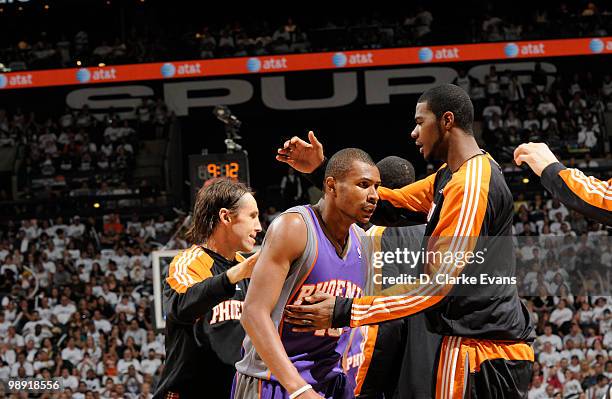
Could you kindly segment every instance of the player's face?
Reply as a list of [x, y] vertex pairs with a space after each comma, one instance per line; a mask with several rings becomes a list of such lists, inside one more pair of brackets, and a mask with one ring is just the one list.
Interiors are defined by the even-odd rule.
[[262, 230], [259, 219], [259, 213], [256, 201], [250, 193], [246, 193], [240, 200], [238, 209], [231, 217], [231, 221], [229, 225], [230, 232], [230, 238], [237, 251], [246, 252], [252, 252], [256, 241], [255, 238], [258, 232]]
[[442, 130], [435, 114], [431, 111], [426, 103], [417, 103], [416, 107], [415, 118], [416, 125], [410, 136], [415, 140], [420, 150], [426, 160], [443, 159], [443, 154], [441, 154], [443, 137]]
[[376, 207], [378, 196], [377, 189], [380, 184], [380, 175], [377, 167], [360, 161], [354, 161], [352, 166], [346, 176], [336, 182], [336, 204], [340, 211], [357, 223], [363, 224], [368, 223]]

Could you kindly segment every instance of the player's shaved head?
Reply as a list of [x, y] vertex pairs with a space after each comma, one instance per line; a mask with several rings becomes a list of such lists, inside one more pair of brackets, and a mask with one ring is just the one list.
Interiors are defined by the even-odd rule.
[[452, 112], [454, 116], [454, 122], [456, 126], [468, 133], [473, 135], [474, 107], [468, 93], [460, 87], [452, 84], [446, 84], [429, 89], [418, 98], [418, 103], [427, 103], [428, 108], [433, 112], [438, 120], [440, 119], [445, 112]]
[[374, 162], [368, 153], [358, 148], [346, 148], [337, 152], [330, 158], [325, 171], [325, 178], [332, 177], [337, 180], [343, 179], [351, 169], [353, 162], [357, 161], [365, 163], [369, 165], [376, 166]]
[[415, 180], [415, 173], [413, 165], [406, 159], [396, 156], [389, 156], [379, 161], [376, 165], [379, 169], [381, 180], [381, 185], [391, 189], [397, 189], [413, 183]]

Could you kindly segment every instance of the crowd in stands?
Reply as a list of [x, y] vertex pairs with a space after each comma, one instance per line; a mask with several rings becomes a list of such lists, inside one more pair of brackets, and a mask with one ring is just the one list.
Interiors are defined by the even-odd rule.
[[[18, 108], [11, 112], [0, 108], [0, 147], [19, 147], [18, 176], [22, 177], [19, 194], [14, 200], [49, 199], [61, 197], [71, 197], [75, 198], [93, 196], [127, 195], [150, 188], [146, 180], [133, 184], [130, 175], [141, 140], [165, 137], [171, 114], [162, 100], [144, 99], [131, 118], [124, 118], [112, 109], [106, 114], [92, 114], [86, 105], [80, 110], [66, 109], [61, 116], [43, 118], [33, 112], [25, 112]], [[129, 199], [119, 200], [118, 207], [131, 205]]]
[[445, 10], [434, 5], [416, 6], [407, 11], [388, 13], [374, 13], [367, 16], [303, 16], [300, 21], [290, 17], [275, 25], [258, 19], [237, 21], [231, 23], [211, 22], [205, 26], [184, 22], [179, 32], [167, 25], [167, 21], [156, 19], [156, 32], [147, 29], [140, 32], [134, 29], [127, 33], [110, 29], [101, 37], [91, 38], [86, 29], [69, 33], [60, 25], [56, 33], [52, 31], [19, 36], [17, 41], [0, 43], [0, 61], [7, 69], [14, 70], [68, 67], [85, 66], [183, 59], [210, 58], [325, 51], [368, 49], [387, 47], [458, 43], [592, 36], [607, 36], [612, 16], [608, 5], [604, 2], [565, 2], [536, 8], [529, 12], [517, 14], [515, 10], [476, 2], [461, 9], [449, 16]]
[[560, 73], [552, 74], [546, 73], [538, 62], [530, 75], [518, 75], [509, 70], [499, 71], [493, 65], [482, 83], [471, 78], [462, 70], [455, 83], [464, 88], [471, 96], [474, 102], [477, 115], [482, 121], [483, 138], [488, 147], [496, 150], [495, 154], [500, 161], [511, 161], [514, 148], [523, 141], [546, 141], [556, 153], [565, 159], [578, 156], [593, 155], [603, 155], [604, 144], [607, 138], [605, 133], [604, 112], [612, 111], [612, 79], [610, 74], [595, 77], [591, 72], [575, 73], [571, 78]]
[[95, 219], [81, 220], [77, 214], [67, 223], [60, 218], [53, 220], [25, 220], [4, 226], [0, 235], [0, 361], [0, 379], [53, 376], [61, 379], [66, 390], [57, 397], [90, 398], [89, 392], [97, 392], [101, 398], [122, 397], [149, 398], [159, 376], [164, 355], [163, 335], [153, 330], [150, 308], [152, 299], [151, 250], [169, 240], [179, 221], [166, 221], [162, 215], [155, 220], [141, 220], [137, 215], [122, 221], [117, 214], [108, 214], [98, 226]]
[[[91, 398], [150, 398], [163, 366], [164, 353], [163, 334], [154, 330], [151, 308], [152, 296], [151, 252], [170, 239], [182, 223], [182, 219], [166, 220], [163, 216], [145, 221], [137, 215], [122, 218], [117, 214], [108, 214], [100, 221], [90, 218], [82, 221], [77, 214], [69, 220], [26, 220], [11, 222], [0, 230], [0, 379], [31, 376], [60, 378], [67, 390], [57, 397]], [[594, 397], [592, 392], [601, 393], [612, 375], [612, 297], [604, 296], [611, 291], [609, 271], [612, 261], [612, 250], [606, 229], [598, 224], [589, 222], [557, 201], [538, 196], [530, 202], [518, 197], [515, 203], [516, 215], [514, 229], [520, 244], [517, 253], [519, 289], [532, 314], [537, 330], [536, 361], [529, 399]], [[182, 238], [174, 238], [170, 243], [169, 248], [184, 248], [187, 244]]]

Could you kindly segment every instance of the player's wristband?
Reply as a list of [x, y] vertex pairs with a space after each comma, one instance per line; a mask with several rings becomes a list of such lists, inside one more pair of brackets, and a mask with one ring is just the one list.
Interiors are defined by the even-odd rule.
[[303, 393], [310, 389], [312, 389], [312, 386], [309, 384], [307, 384], [295, 391], [291, 394], [289, 395], [289, 399], [294, 399], [296, 398]]

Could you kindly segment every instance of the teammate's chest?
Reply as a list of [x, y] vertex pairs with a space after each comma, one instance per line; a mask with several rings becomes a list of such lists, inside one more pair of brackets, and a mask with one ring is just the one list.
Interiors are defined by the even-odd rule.
[[444, 191], [447, 185], [451, 180], [452, 174], [447, 168], [444, 172], [439, 173], [434, 183], [433, 201], [432, 202], [427, 217], [427, 225], [425, 235], [431, 235], [437, 225], [440, 218], [440, 213], [445, 200]]

